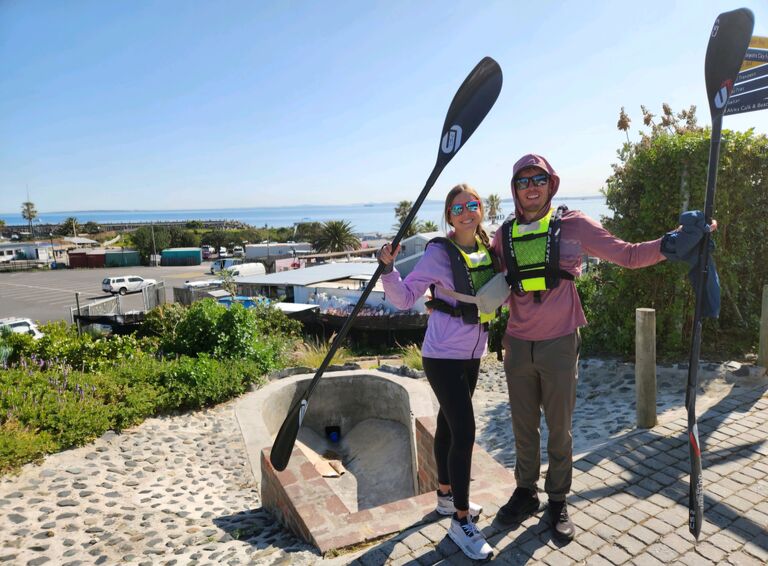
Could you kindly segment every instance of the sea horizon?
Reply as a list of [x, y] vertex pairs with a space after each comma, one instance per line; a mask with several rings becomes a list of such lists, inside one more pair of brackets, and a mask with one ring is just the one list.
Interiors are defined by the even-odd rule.
[[[360, 233], [390, 233], [397, 230], [394, 212], [397, 202], [367, 202], [355, 204], [333, 205], [297, 205], [266, 207], [247, 207], [184, 209], [116, 209], [39, 212], [33, 224], [59, 224], [69, 217], [75, 217], [81, 225], [87, 222], [104, 223], [153, 222], [211, 220], [238, 221], [254, 227], [290, 227], [302, 222], [325, 222], [331, 220], [345, 220], [351, 223], [354, 231]], [[588, 196], [562, 197], [554, 199], [554, 204], [564, 204], [572, 209], [578, 209], [597, 219], [611, 215], [603, 195], [586, 195]], [[442, 228], [442, 200], [424, 200], [416, 218], [421, 221], [432, 221]], [[28, 225], [19, 213], [0, 213], [0, 219], [8, 225]], [[505, 216], [511, 213], [514, 207], [510, 198], [502, 200], [501, 212]]]

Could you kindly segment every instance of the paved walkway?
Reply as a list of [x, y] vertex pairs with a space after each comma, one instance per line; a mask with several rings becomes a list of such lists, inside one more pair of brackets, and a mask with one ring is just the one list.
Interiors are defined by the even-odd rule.
[[[268, 512], [262, 509], [257, 485], [252, 482], [231, 402], [211, 410], [149, 421], [118, 436], [108, 433], [92, 445], [50, 456], [40, 465], [26, 466], [18, 476], [0, 478], [0, 564], [464, 564], [469, 562], [446, 536], [448, 518], [415, 527], [358, 551], [324, 559], [275, 523]], [[699, 430], [704, 449], [705, 524], [698, 544], [687, 532], [688, 447], [685, 439], [686, 417], [679, 407], [669, 409], [662, 424], [649, 431], [613, 432], [590, 439], [592, 448], [586, 448], [575, 464], [573, 495], [569, 499], [578, 537], [568, 545], [557, 544], [550, 537], [544, 511], [514, 530], [502, 529], [493, 522], [496, 509], [487, 506], [479, 524], [496, 550], [495, 562], [512, 564], [768, 564], [768, 390], [764, 382], [719, 388], [719, 395], [702, 400]], [[477, 440], [488, 450], [498, 440], [508, 421], [494, 384], [478, 392], [478, 402], [486, 407]], [[598, 394], [618, 418], [617, 427], [634, 411], [629, 399], [609, 391]], [[600, 383], [580, 383], [580, 395], [587, 399]], [[509, 444], [497, 447], [500, 462], [509, 458]], [[589, 445], [583, 437], [586, 431], [574, 430], [580, 447]]]
[[[631, 433], [584, 454], [575, 463], [573, 493], [569, 500], [572, 518], [577, 527], [576, 540], [564, 546], [551, 538], [545, 511], [512, 530], [502, 528], [492, 520], [496, 509], [486, 508], [478, 525], [496, 550], [493, 561], [503, 564], [533, 564], [644, 565], [683, 564], [694, 566], [713, 564], [765, 565], [768, 561], [768, 397], [763, 386], [727, 396], [707, 410], [699, 419], [700, 439], [704, 448], [705, 522], [698, 543], [688, 532], [688, 453], [685, 416], [650, 430]], [[471, 564], [446, 535], [449, 520], [443, 520], [407, 531], [393, 539], [350, 557], [353, 564]]]

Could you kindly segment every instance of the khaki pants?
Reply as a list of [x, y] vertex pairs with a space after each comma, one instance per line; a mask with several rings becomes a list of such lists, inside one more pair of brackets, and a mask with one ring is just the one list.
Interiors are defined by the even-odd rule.
[[515, 477], [518, 486], [535, 490], [540, 473], [540, 421], [542, 408], [549, 433], [547, 448], [549, 464], [545, 482], [545, 489], [551, 501], [564, 501], [570, 489], [572, 478], [572, 419], [576, 397], [576, 387], [578, 376], [578, 359], [581, 342], [578, 330], [571, 334], [550, 340], [534, 341], [519, 340], [508, 335], [504, 338], [504, 368], [507, 379], [516, 449]]

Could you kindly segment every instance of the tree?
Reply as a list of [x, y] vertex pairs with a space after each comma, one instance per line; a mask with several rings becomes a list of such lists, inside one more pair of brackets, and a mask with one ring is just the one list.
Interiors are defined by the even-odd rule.
[[[148, 264], [150, 256], [156, 251], [158, 253], [163, 249], [170, 247], [171, 239], [169, 230], [164, 227], [159, 227], [143, 226], [131, 233], [131, 241], [134, 248], [138, 251], [143, 262]], [[154, 232], [154, 243], [153, 240], [153, 230]]]
[[87, 221], [82, 227], [82, 231], [83, 231], [89, 234], [97, 234], [101, 231], [100, 226], [96, 223], [92, 221]]
[[22, 203], [22, 209], [21, 214], [24, 219], [28, 221], [29, 227], [30, 236], [32, 236], [32, 221], [38, 217], [38, 213], [33, 202], [27, 201]]
[[435, 222], [431, 221], [424, 221], [418, 225], [417, 230], [418, 228], [418, 233], [422, 233], [433, 232], [439, 231], [439, 227]]
[[488, 196], [485, 202], [485, 206], [487, 210], [487, 218], [492, 222], [500, 220], [501, 214], [501, 199], [498, 194], [492, 194]]
[[[399, 202], [395, 209], [395, 215], [398, 222], [393, 227], [394, 231], [399, 231], [411, 211], [413, 205], [412, 201], [403, 200]], [[409, 237], [419, 232], [419, 221], [415, 216], [413, 221], [403, 234], [403, 238]]]
[[360, 240], [353, 234], [352, 227], [349, 221], [337, 220], [332, 220], [327, 222], [323, 223], [319, 238], [312, 244], [317, 251], [324, 252], [334, 252], [352, 250], [360, 249]]
[[55, 231], [55, 234], [61, 236], [77, 236], [80, 227], [79, 223], [75, 217], [68, 217], [58, 225]]

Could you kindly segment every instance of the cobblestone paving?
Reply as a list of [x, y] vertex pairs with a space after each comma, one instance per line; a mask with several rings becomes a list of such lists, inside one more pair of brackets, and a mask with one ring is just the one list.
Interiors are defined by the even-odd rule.
[[258, 490], [251, 477], [232, 403], [211, 410], [173, 417], [148, 420], [140, 426], [119, 435], [108, 433], [92, 445], [49, 456], [41, 466], [27, 465], [19, 475], [0, 479], [0, 564], [38, 565], [119, 564], [311, 564], [319, 560], [317, 553], [275, 524], [271, 515], [261, 508]]
[[[40, 465], [26, 465], [19, 475], [0, 478], [0, 564], [26, 565], [127, 564], [358, 564], [470, 564], [447, 536], [448, 518], [410, 530], [360, 550], [325, 559], [272, 521], [272, 516], [261, 508], [258, 486], [253, 483], [231, 403], [207, 411], [151, 420], [119, 435], [108, 433], [92, 445], [50, 456]], [[505, 564], [768, 564], [768, 399], [764, 380], [735, 375], [716, 367], [702, 380], [699, 427], [704, 451], [705, 525], [697, 543], [687, 531], [688, 452], [682, 403], [685, 374], [679, 367], [659, 368], [659, 425], [650, 431], [632, 431], [635, 413], [632, 365], [586, 359], [582, 364], [574, 432], [576, 451], [582, 453], [575, 466], [573, 492], [568, 502], [578, 531], [575, 541], [562, 546], [551, 539], [545, 510], [514, 529], [503, 529], [493, 521], [497, 509], [487, 505], [479, 524], [496, 551], [493, 561]], [[498, 460], [510, 466], [514, 459], [505, 388], [498, 364], [486, 363], [476, 395], [478, 442]]]

